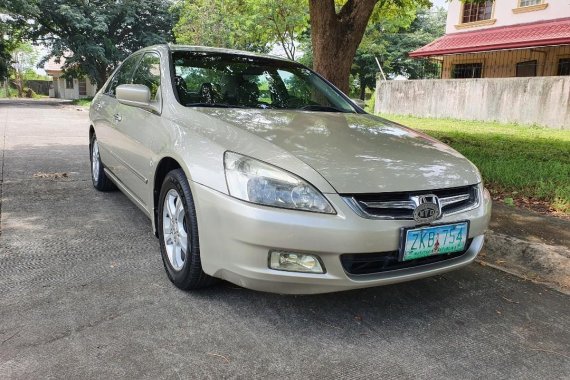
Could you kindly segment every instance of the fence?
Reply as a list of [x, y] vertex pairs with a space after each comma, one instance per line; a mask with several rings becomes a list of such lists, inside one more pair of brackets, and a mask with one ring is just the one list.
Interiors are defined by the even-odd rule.
[[26, 80], [25, 83], [25, 87], [27, 87], [33, 90], [36, 94], [49, 96], [49, 90], [52, 83], [52, 81], [40, 80]]
[[[39, 95], [43, 95], [48, 96], [49, 94], [50, 87], [52, 87], [52, 80], [23, 80], [22, 86], [22, 90], [31, 89], [35, 93]], [[17, 82], [12, 79], [8, 81], [7, 80], [0, 82], [0, 94], [5, 95], [6, 91], [10, 91], [9, 92], [10, 96], [16, 96], [18, 92], [17, 88], [18, 86]], [[31, 93], [28, 94], [24, 93], [23, 96], [31, 96]], [[7, 90], [8, 86], [12, 89], [11, 90]]]
[[506, 50], [498, 51], [441, 56], [418, 60], [413, 64], [417, 67], [410, 79], [430, 79], [434, 78], [447, 79], [487, 78], [524, 77], [570, 75], [570, 46], [565, 44], [560, 46], [548, 46], [529, 49]]
[[378, 81], [376, 90], [375, 113], [406, 114], [423, 117], [450, 118], [473, 120], [511, 122], [526, 124], [534, 124], [563, 129], [570, 129], [570, 76], [550, 76], [546, 77], [463, 79], [410, 80], [404, 81]]

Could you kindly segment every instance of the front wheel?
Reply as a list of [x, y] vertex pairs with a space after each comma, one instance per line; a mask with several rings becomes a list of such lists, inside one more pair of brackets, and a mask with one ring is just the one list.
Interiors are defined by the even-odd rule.
[[165, 269], [170, 280], [179, 288], [185, 290], [196, 289], [208, 286], [214, 283], [214, 278], [204, 273], [202, 269], [200, 256], [197, 221], [193, 199], [186, 176], [180, 168], [168, 173], [162, 185], [159, 201], [158, 220], [158, 231], [162, 258]]

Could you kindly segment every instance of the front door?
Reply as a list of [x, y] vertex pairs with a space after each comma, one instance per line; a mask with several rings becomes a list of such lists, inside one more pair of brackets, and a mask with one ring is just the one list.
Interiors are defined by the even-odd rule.
[[160, 128], [162, 120], [160, 116], [162, 104], [160, 70], [160, 56], [154, 52], [146, 52], [142, 58], [133, 76], [132, 83], [144, 85], [150, 89], [152, 108], [147, 109], [121, 104], [117, 104], [116, 113], [119, 120], [116, 125], [120, 138], [116, 153], [122, 160], [127, 170], [124, 176], [124, 184], [141, 202], [149, 212], [152, 207], [152, 192], [150, 188], [151, 177], [154, 173], [153, 159], [156, 153], [160, 148], [160, 141], [165, 141], [161, 134], [162, 128]]
[[128, 171], [119, 153], [122, 142], [122, 137], [118, 129], [120, 122], [117, 112], [119, 104], [116, 98], [116, 87], [122, 84], [131, 84], [133, 73], [142, 55], [138, 54], [126, 59], [115, 73], [102, 95], [97, 98], [93, 105], [99, 121], [95, 127], [99, 144], [101, 159], [107, 169], [110, 170], [123, 184], [128, 173]]

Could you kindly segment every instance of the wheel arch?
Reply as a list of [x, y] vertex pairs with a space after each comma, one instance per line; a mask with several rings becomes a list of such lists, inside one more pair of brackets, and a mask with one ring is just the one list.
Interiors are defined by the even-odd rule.
[[179, 160], [171, 156], [165, 156], [160, 159], [156, 166], [156, 169], [154, 175], [152, 187], [153, 215], [153, 220], [152, 218], [154, 234], [158, 236], [157, 227], [158, 207], [158, 203], [163, 181], [168, 173], [173, 170], [178, 169], [182, 169], [186, 175], [189, 180], [190, 177], [186, 168], [181, 164]]

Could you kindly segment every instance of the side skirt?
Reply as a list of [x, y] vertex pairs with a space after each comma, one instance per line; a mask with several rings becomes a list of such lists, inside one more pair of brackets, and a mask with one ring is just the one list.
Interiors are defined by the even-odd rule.
[[[132, 193], [108, 168], [104, 168], [105, 173], [122, 192], [150, 219], [154, 223], [152, 215], [146, 208], [141, 200]], [[154, 230], [154, 225], [153, 229]]]

